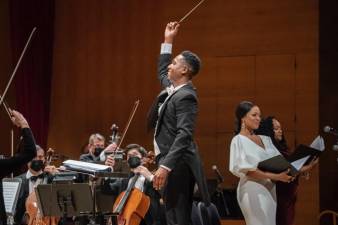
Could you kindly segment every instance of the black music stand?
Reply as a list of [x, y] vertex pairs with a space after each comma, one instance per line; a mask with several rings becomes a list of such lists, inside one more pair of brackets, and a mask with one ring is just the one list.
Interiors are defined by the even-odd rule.
[[36, 190], [37, 201], [39, 209], [43, 216], [57, 216], [65, 218], [72, 216], [78, 216], [91, 213], [93, 208], [93, 199], [91, 189], [88, 184], [59, 184], [42, 184], [37, 186]]

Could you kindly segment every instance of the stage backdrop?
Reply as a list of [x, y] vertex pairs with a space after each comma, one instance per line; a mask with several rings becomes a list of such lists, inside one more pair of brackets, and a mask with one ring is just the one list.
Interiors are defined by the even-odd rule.
[[[214, 0], [207, 1], [182, 24], [174, 45], [175, 55], [186, 48], [197, 53], [203, 61], [202, 71], [194, 81], [199, 93], [200, 107], [196, 137], [204, 163], [204, 168], [209, 178], [214, 176], [211, 167], [215, 163], [225, 176], [224, 187], [232, 187], [236, 185], [237, 179], [228, 172], [229, 146], [234, 127], [234, 109], [241, 100], [250, 100], [259, 105], [264, 115], [275, 115], [282, 123], [289, 144], [291, 148], [300, 143], [309, 144], [318, 133], [318, 0], [291, 0], [279, 1], [264, 0], [260, 1]], [[156, 78], [156, 64], [166, 22], [180, 19], [197, 1], [191, 0], [154, 1], [150, 0], [137, 1], [127, 0], [71, 0], [57, 0], [55, 4], [54, 52], [50, 118], [48, 145], [71, 158], [78, 158], [91, 133], [100, 132], [108, 138], [111, 124], [115, 123], [123, 130], [135, 100], [140, 99], [141, 103], [124, 141], [123, 146], [129, 143], [139, 143], [151, 151], [153, 134], [146, 132], [146, 114], [154, 98], [160, 90], [159, 83]], [[301, 179], [298, 199], [296, 224], [318, 225], [317, 217], [319, 210], [318, 172], [316, 167], [308, 181]]]

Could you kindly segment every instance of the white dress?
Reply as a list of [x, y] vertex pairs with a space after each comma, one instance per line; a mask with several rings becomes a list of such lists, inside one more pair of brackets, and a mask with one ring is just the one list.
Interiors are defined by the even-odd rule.
[[237, 189], [237, 199], [245, 219], [247, 225], [276, 225], [276, 197], [275, 184], [269, 179], [256, 179], [250, 178], [245, 174], [249, 171], [255, 171], [259, 162], [280, 154], [273, 144], [269, 137], [259, 135], [263, 143], [265, 148], [263, 148], [247, 137], [239, 134], [232, 139], [230, 150], [230, 155], [229, 170], [236, 176], [240, 178], [240, 179]]

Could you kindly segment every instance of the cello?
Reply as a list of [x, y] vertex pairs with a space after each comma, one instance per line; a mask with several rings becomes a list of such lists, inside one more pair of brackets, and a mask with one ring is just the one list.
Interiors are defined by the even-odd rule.
[[[140, 190], [135, 187], [136, 183], [141, 174], [135, 174], [130, 183], [125, 191], [119, 194], [113, 206], [113, 213], [117, 219], [117, 225], [139, 225], [141, 221], [144, 217], [148, 210], [150, 205], [150, 198], [146, 195]], [[122, 143], [128, 129], [137, 109], [139, 104], [139, 100], [135, 102], [135, 103], [123, 133], [117, 149], [119, 149]]]
[[139, 225], [141, 221], [145, 216], [149, 208], [150, 204], [150, 198], [141, 191], [135, 187], [136, 182], [140, 176], [139, 174], [135, 174], [131, 181], [131, 182], [126, 191], [120, 193], [115, 202], [113, 208], [113, 212], [117, 217], [117, 225]]
[[[33, 193], [30, 193], [26, 200], [25, 206], [26, 208], [26, 214], [28, 214], [28, 225], [57, 225], [59, 220], [59, 218], [58, 217], [50, 216], [46, 216], [44, 217], [42, 216], [37, 204], [37, 199], [35, 191], [31, 192]], [[49, 150], [48, 148], [47, 155], [46, 166], [49, 166], [53, 158], [54, 150], [50, 148]]]

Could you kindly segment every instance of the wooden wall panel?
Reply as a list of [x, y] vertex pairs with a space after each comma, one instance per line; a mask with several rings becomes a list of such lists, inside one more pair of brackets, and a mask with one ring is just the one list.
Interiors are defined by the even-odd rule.
[[256, 90], [255, 94], [256, 98], [256, 102], [261, 108], [262, 116], [274, 115], [289, 129], [294, 130], [295, 106], [295, 56], [291, 55], [264, 55], [256, 57], [256, 81], [255, 79]]
[[234, 112], [236, 107], [240, 101], [247, 100], [251, 100], [254, 93], [255, 88], [254, 83], [254, 72], [255, 64], [254, 57], [250, 56], [244, 57], [224, 57], [219, 59], [218, 66], [218, 74], [216, 82], [217, 94], [217, 132], [234, 132], [234, 120], [235, 116]]
[[237, 177], [233, 176], [229, 170], [229, 164], [230, 146], [233, 135], [233, 132], [230, 132], [226, 133], [218, 133], [217, 136], [217, 157], [218, 159], [217, 164], [221, 173], [224, 174], [225, 180], [225, 181], [222, 185], [227, 188], [237, 187], [237, 184], [239, 180]]
[[319, 125], [319, 119], [318, 115], [319, 111], [319, 89], [318, 80], [319, 82], [318, 54], [316, 53], [308, 54], [298, 54], [296, 57], [296, 107], [297, 127], [297, 131], [312, 131], [315, 135], [318, 131]]

